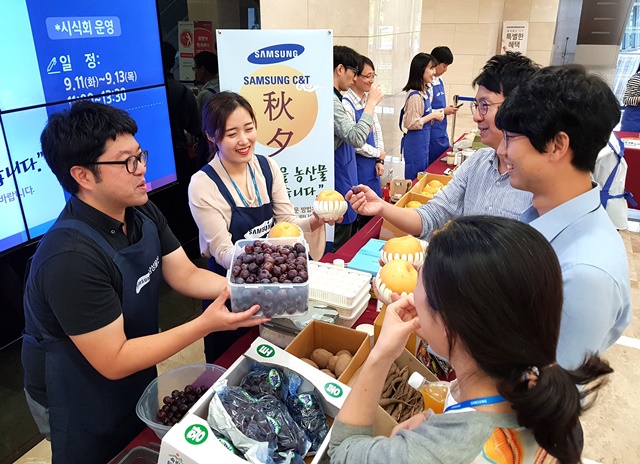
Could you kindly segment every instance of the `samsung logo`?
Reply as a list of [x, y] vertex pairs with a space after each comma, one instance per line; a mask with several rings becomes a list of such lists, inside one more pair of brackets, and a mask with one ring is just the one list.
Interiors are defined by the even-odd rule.
[[297, 44], [279, 44], [257, 50], [248, 56], [248, 61], [254, 64], [270, 64], [282, 62], [295, 58], [304, 52], [304, 47]]

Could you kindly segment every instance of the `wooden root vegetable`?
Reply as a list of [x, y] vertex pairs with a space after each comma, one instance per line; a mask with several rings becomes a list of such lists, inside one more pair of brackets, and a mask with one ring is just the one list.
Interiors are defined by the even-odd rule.
[[421, 394], [416, 390], [409, 386], [407, 381], [409, 376], [409, 372], [406, 366], [400, 370], [394, 362], [387, 375], [383, 388], [383, 394], [378, 404], [399, 423], [404, 421], [416, 414], [424, 410], [424, 403]]

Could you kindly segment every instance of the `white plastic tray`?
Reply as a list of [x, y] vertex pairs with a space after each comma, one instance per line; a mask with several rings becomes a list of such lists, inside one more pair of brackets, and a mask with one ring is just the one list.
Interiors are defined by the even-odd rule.
[[341, 309], [345, 309], [351, 311], [359, 304], [365, 294], [369, 293], [371, 286], [370, 282], [372, 277], [369, 273], [354, 270], [330, 264], [313, 261], [308, 261], [309, 279], [309, 298], [320, 301], [337, 308], [343, 317]]

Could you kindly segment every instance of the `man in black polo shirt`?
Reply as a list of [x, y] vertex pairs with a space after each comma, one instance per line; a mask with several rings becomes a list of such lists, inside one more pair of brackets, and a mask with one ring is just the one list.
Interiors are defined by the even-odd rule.
[[[24, 302], [26, 324], [22, 352], [27, 398], [36, 421], [44, 432], [50, 427], [53, 463], [102, 463], [111, 459], [143, 429], [135, 413], [135, 405], [144, 389], [157, 375], [155, 365], [211, 332], [255, 325], [266, 320], [250, 318], [259, 307], [243, 313], [231, 313], [223, 306], [228, 294], [225, 279], [195, 266], [189, 260], [158, 209], [147, 197], [145, 178], [147, 154], [134, 139], [138, 127], [127, 113], [113, 107], [82, 100], [69, 110], [52, 115], [41, 136], [43, 156], [64, 189], [72, 195], [57, 221], [41, 241], [33, 258], [25, 289]], [[217, 299], [200, 317], [166, 332], [158, 333], [158, 291], [162, 277], [176, 291], [195, 298]]]

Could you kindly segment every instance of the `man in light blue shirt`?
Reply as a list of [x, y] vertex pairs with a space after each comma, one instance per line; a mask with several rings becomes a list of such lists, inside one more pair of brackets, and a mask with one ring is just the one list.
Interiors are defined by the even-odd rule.
[[498, 149], [499, 156], [504, 156], [513, 187], [533, 193], [533, 204], [520, 218], [544, 234], [557, 253], [563, 274], [564, 303], [557, 357], [559, 364], [566, 368], [578, 367], [589, 353], [601, 354], [618, 339], [631, 320], [630, 287], [627, 256], [623, 242], [600, 202], [600, 186], [592, 183], [590, 175], [594, 168], [598, 152], [607, 144], [610, 134], [620, 117], [619, 104], [608, 86], [600, 77], [588, 74], [582, 66], [548, 66], [519, 87], [505, 100], [496, 117], [496, 125], [503, 130], [503, 140]]
[[474, 79], [473, 84], [477, 89], [475, 100], [471, 105], [473, 118], [477, 125], [482, 142], [490, 147], [476, 152], [456, 170], [452, 180], [426, 204], [415, 210], [399, 208], [382, 200], [368, 187], [360, 185], [362, 192], [355, 195], [349, 192], [346, 197], [356, 212], [366, 216], [379, 215], [407, 233], [429, 240], [433, 232], [443, 226], [449, 220], [458, 216], [484, 214], [518, 219], [524, 210], [530, 206], [532, 197], [530, 193], [511, 188], [506, 166], [496, 151], [502, 140], [502, 132], [493, 124], [496, 112], [504, 100], [516, 86], [530, 78], [539, 69], [530, 59], [520, 54], [508, 52], [504, 55], [496, 55], [487, 62], [478, 76]]

